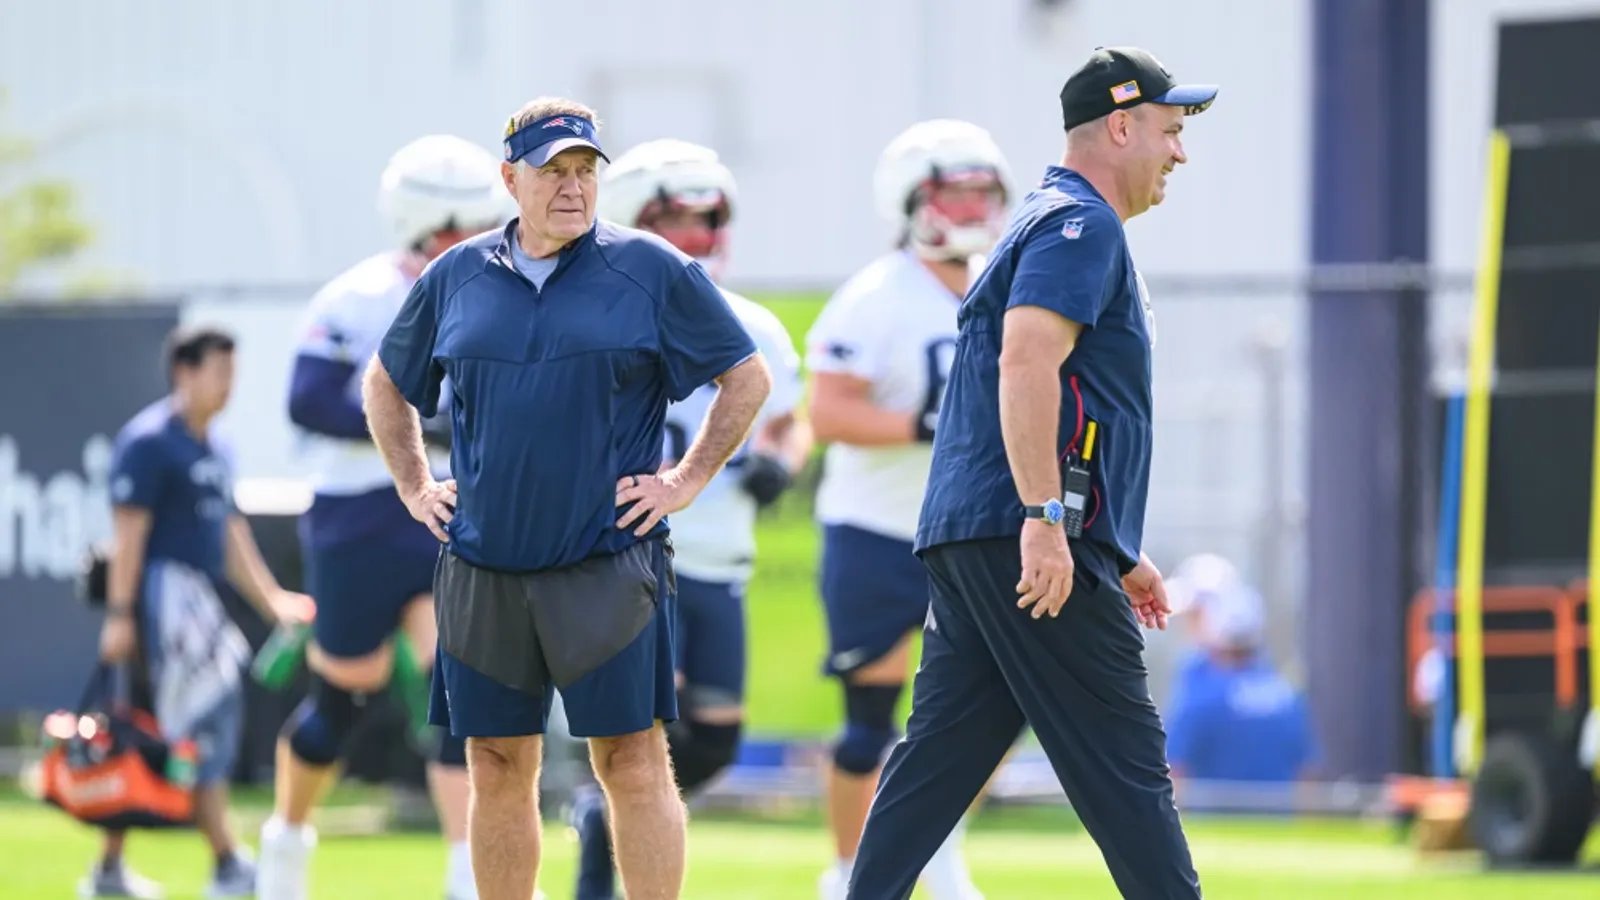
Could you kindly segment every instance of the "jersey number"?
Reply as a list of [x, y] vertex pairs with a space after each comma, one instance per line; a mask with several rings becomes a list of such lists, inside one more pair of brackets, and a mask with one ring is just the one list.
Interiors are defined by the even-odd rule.
[[956, 341], [955, 337], [946, 337], [929, 343], [925, 349], [926, 379], [926, 393], [920, 414], [927, 420], [936, 419], [940, 409], [955, 354]]

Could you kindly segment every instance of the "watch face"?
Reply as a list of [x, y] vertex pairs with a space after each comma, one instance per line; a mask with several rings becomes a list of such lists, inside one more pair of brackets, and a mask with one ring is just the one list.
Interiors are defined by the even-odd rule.
[[1065, 507], [1059, 500], [1052, 499], [1045, 502], [1043, 511], [1046, 521], [1052, 525], [1060, 523], [1064, 519]]

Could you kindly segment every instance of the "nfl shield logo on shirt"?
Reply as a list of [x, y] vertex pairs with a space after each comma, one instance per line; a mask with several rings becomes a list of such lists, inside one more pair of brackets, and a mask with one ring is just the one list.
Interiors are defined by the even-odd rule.
[[1084, 221], [1081, 219], [1070, 219], [1065, 222], [1062, 231], [1064, 238], [1070, 240], [1075, 240], [1080, 238], [1084, 227]]

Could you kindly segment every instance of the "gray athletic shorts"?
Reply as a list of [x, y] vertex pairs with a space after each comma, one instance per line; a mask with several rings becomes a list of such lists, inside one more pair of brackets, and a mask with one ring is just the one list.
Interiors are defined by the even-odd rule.
[[543, 733], [554, 691], [560, 689], [573, 735], [610, 736], [646, 730], [656, 721], [677, 718], [672, 627], [676, 587], [669, 542], [659, 539], [639, 542], [614, 555], [592, 558], [570, 566], [530, 573], [509, 573], [477, 567], [447, 552], [441, 554], [433, 583], [439, 636], [439, 663], [435, 668], [430, 720], [460, 737], [510, 736]]

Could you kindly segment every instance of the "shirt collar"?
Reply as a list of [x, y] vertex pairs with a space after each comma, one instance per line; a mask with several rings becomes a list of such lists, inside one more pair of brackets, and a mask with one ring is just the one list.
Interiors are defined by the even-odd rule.
[[[512, 254], [512, 246], [516, 239], [520, 217], [515, 217], [503, 229], [501, 238], [494, 252], [494, 258], [512, 272], [517, 271]], [[577, 254], [593, 242], [599, 220], [597, 216], [587, 231], [562, 247], [558, 252], [558, 266]]]
[[1050, 188], [1059, 187], [1066, 183], [1074, 187], [1080, 187], [1089, 192], [1095, 198], [1103, 202], [1107, 202], [1104, 197], [1087, 178], [1075, 170], [1057, 165], [1052, 165], [1047, 167], [1045, 174], [1041, 182], [1041, 187]]

